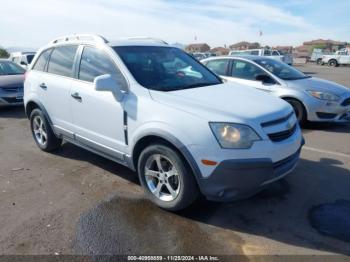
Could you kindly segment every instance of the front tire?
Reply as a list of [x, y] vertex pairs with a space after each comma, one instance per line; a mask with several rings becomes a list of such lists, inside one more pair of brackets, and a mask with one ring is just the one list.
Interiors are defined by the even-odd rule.
[[333, 59], [329, 61], [328, 64], [330, 67], [337, 67], [338, 66], [338, 62], [335, 60]]
[[140, 181], [149, 199], [161, 208], [171, 211], [177, 211], [185, 208], [191, 205], [199, 196], [199, 192], [197, 184], [193, 174], [183, 158], [178, 152], [169, 146], [164, 144], [155, 144], [144, 149], [140, 155], [138, 162], [138, 173]]
[[294, 99], [289, 98], [285, 99], [293, 108], [296, 115], [298, 121], [301, 126], [305, 124], [307, 121], [307, 114], [304, 105], [299, 101], [295, 99]]
[[320, 57], [318, 60], [317, 58], [316, 64], [318, 65], [322, 65], [322, 59]]
[[43, 113], [40, 109], [35, 109], [31, 112], [30, 117], [31, 128], [32, 134], [36, 143], [40, 149], [46, 152], [50, 152], [55, 150], [61, 146], [62, 142], [62, 140], [56, 137], [56, 136], [52, 130], [50, 125], [47, 119]]

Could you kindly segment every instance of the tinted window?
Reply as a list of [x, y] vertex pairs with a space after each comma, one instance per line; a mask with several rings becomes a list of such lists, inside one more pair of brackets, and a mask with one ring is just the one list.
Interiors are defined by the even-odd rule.
[[119, 46], [113, 48], [121, 58], [137, 82], [146, 88], [161, 91], [173, 91], [191, 88], [195, 88], [212, 85], [216, 85], [222, 83], [220, 79], [203, 65], [180, 49], [171, 47], [136, 46]]
[[269, 50], [264, 50], [264, 55], [266, 56], [270, 56], [271, 55], [271, 51]]
[[233, 62], [231, 75], [234, 77], [243, 79], [252, 80], [256, 80], [256, 77], [259, 75], [266, 75], [266, 74], [263, 70], [256, 66], [251, 63], [244, 61], [236, 60]]
[[10, 61], [3, 61], [5, 62], [0, 62], [0, 75], [13, 75], [24, 74], [25, 70], [21, 67], [14, 63]]
[[70, 77], [72, 76], [72, 72], [74, 61], [75, 54], [77, 49], [77, 46], [62, 46], [54, 49], [52, 53], [49, 61], [48, 70], [49, 73]]
[[32, 61], [34, 57], [34, 55], [27, 55], [27, 61], [29, 65]]
[[37, 60], [33, 68], [34, 70], [43, 71], [45, 70], [45, 67], [48, 60], [51, 52], [52, 50], [53, 49], [49, 49], [45, 51], [41, 53], [41, 54]]
[[274, 56], [279, 56], [279, 53], [277, 51], [273, 51], [272, 54]]
[[207, 62], [206, 66], [215, 73], [219, 75], [227, 75], [227, 70], [229, 62], [229, 59], [222, 59], [218, 60], [212, 60]]
[[127, 86], [126, 81], [121, 72], [117, 68], [113, 62], [104, 51], [93, 47], [84, 47], [80, 64], [80, 68], [78, 78], [85, 81], [93, 82], [96, 77], [107, 74], [111, 75], [114, 78], [120, 83], [121, 87], [125, 88]]

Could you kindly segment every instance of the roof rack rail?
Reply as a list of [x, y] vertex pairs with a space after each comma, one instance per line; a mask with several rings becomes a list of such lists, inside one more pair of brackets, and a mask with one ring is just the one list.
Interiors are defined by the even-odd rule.
[[127, 40], [139, 40], [152, 41], [158, 43], [160, 43], [168, 45], [169, 44], [165, 41], [161, 39], [157, 38], [149, 37], [145, 36], [142, 36], [138, 37], [128, 37], [122, 38], [120, 39]]
[[103, 37], [98, 35], [90, 34], [74, 34], [72, 35], [68, 35], [56, 38], [49, 43], [54, 44], [61, 42], [70, 41], [91, 41], [95, 42], [108, 43], [109, 41]]

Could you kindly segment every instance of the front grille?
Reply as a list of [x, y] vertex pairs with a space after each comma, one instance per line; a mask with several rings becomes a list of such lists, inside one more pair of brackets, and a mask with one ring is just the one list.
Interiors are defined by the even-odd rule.
[[350, 98], [348, 98], [344, 100], [341, 104], [341, 106], [349, 106], [350, 104]]
[[274, 120], [262, 123], [261, 125], [263, 128], [266, 127], [276, 125], [284, 122], [288, 120], [294, 113], [294, 111], [291, 112], [287, 115], [281, 118]]
[[23, 92], [23, 87], [2, 87], [1, 89], [5, 92], [12, 93]]
[[268, 134], [269, 138], [274, 142], [279, 142], [284, 140], [287, 139], [293, 135], [297, 128], [297, 124], [295, 124], [292, 128], [280, 132]]
[[2, 99], [6, 101], [6, 102], [11, 104], [14, 103], [22, 103], [23, 101], [23, 99], [22, 98], [10, 97], [2, 97]]

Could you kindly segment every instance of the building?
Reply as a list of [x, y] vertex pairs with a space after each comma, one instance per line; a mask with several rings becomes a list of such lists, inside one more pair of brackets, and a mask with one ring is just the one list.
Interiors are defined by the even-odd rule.
[[304, 46], [310, 51], [308, 52], [312, 52], [313, 49], [316, 48], [322, 49], [326, 51], [333, 52], [337, 51], [340, 49], [345, 48], [347, 43], [346, 42], [336, 41], [328, 39], [328, 40], [321, 39], [317, 39], [317, 40], [308, 41], [303, 43], [303, 47]]
[[302, 46], [295, 47], [293, 50], [293, 56], [299, 58], [309, 58], [311, 56], [311, 52], [309, 47], [304, 45], [300, 45]]
[[210, 50], [210, 46], [208, 44], [204, 43], [198, 43], [194, 44], [190, 44], [187, 46], [186, 46], [185, 50], [190, 53], [203, 52], [208, 52]]
[[220, 47], [216, 47], [212, 49], [209, 51], [217, 56], [228, 55], [230, 50], [228, 48]]
[[235, 44], [230, 45], [230, 49], [233, 50], [242, 50], [253, 49], [257, 49], [261, 47], [259, 43], [255, 42], [251, 43], [250, 42], [242, 41], [243, 42], [239, 42]]
[[290, 54], [293, 52], [293, 46], [275, 46], [277, 47], [273, 47], [273, 49], [282, 51], [282, 52]]

